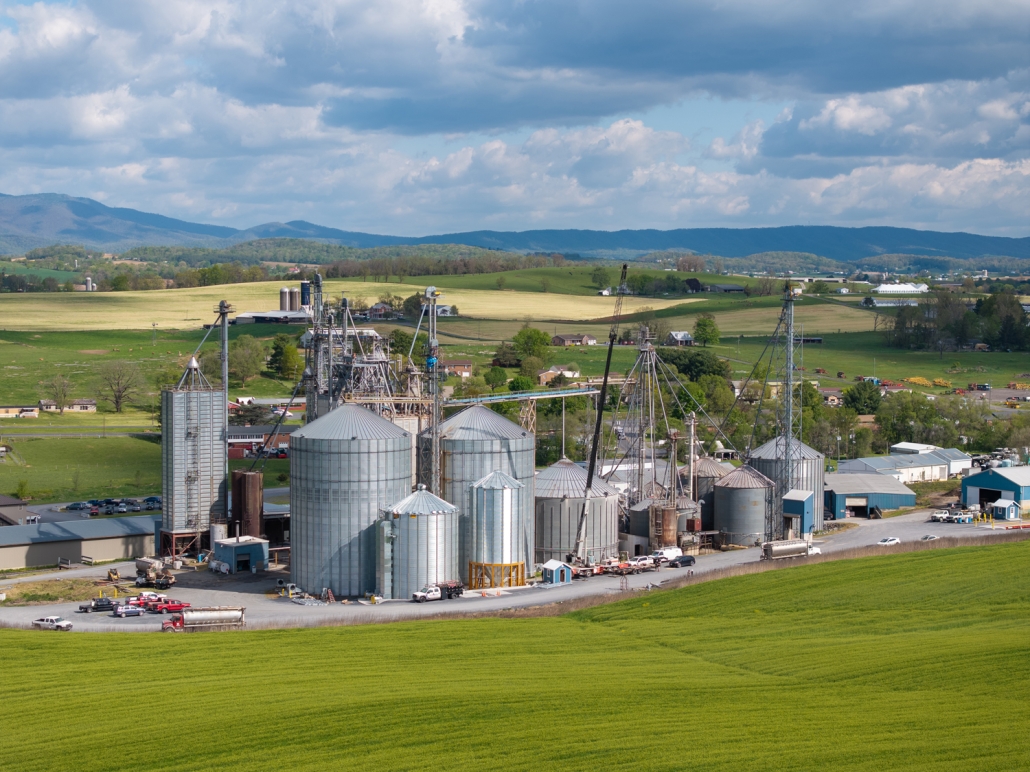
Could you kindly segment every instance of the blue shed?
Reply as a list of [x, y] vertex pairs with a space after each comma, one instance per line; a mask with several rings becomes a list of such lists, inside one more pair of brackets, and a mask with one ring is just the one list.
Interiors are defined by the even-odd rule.
[[812, 533], [815, 529], [814, 492], [795, 489], [788, 492], [783, 498], [783, 514], [785, 518], [789, 517], [798, 521], [791, 526], [797, 537]]
[[916, 505], [916, 494], [892, 476], [879, 474], [864, 474], [832, 473], [825, 475], [824, 505], [827, 515], [837, 520], [850, 516], [867, 517], [874, 506], [882, 510], [892, 510]]
[[228, 565], [230, 573], [250, 572], [253, 568], [262, 569], [268, 566], [269, 544], [267, 540], [249, 536], [241, 536], [228, 539], [214, 541], [214, 559]]
[[1010, 499], [1000, 499], [990, 504], [993, 519], [998, 520], [1016, 520], [1020, 519], [1020, 509], [1018, 504]]
[[990, 511], [989, 505], [1000, 499], [1011, 500], [1017, 504], [1020, 512], [1030, 511], [1030, 466], [990, 468], [965, 477], [962, 482], [962, 502], [967, 506], [979, 506], [982, 511]]
[[543, 583], [548, 584], [570, 584], [572, 580], [572, 567], [565, 563], [552, 559], [543, 564], [542, 573]]

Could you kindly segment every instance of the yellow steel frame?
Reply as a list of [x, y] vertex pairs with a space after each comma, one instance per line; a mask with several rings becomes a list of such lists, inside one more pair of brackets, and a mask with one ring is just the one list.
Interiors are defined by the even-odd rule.
[[469, 577], [470, 589], [485, 589], [495, 587], [505, 587], [524, 586], [526, 583], [524, 563], [482, 563], [469, 561]]

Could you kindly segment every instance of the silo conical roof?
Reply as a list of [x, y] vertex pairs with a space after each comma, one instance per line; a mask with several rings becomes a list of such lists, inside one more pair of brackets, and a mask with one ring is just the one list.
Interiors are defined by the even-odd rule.
[[[777, 438], [773, 438], [751, 452], [750, 458], [771, 459], [778, 459]], [[790, 439], [792, 449], [798, 449], [798, 457], [802, 459], [823, 459], [824, 455], [795, 438]]]
[[497, 413], [481, 405], [474, 405], [444, 420], [440, 426], [440, 435], [442, 439], [455, 440], [479, 440], [522, 439], [528, 437], [529, 433], [518, 425]]
[[[695, 460], [694, 465], [694, 473], [696, 477], [703, 478], [712, 478], [719, 479], [726, 476], [731, 470], [726, 469], [722, 464], [713, 458], [709, 457], [702, 457]], [[685, 466], [680, 468], [681, 476], [688, 473], [689, 467]]]
[[428, 491], [424, 485], [419, 485], [417, 490], [387, 510], [391, 514], [400, 516], [407, 515], [423, 515], [448, 513], [457, 511], [457, 507], [447, 502]]
[[510, 489], [524, 488], [525, 485], [499, 469], [487, 475], [474, 483], [472, 487], [484, 489], [499, 489], [512, 488]]
[[343, 404], [292, 433], [291, 438], [303, 438], [325, 440], [378, 440], [399, 439], [409, 436], [402, 428], [360, 406], [353, 404]]
[[[584, 498], [587, 476], [587, 471], [567, 458], [563, 458], [539, 473], [536, 477], [536, 498]], [[591, 495], [600, 497], [619, 494], [616, 489], [595, 475], [591, 489]]]
[[715, 482], [715, 487], [732, 488], [770, 488], [776, 486], [773, 481], [761, 473], [749, 466], [742, 466]]

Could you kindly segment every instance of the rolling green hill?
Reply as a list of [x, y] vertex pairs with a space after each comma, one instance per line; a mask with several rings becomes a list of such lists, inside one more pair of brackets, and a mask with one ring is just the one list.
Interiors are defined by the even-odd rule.
[[[534, 769], [917, 770], [1025, 769], [1030, 742], [1022, 728], [1030, 717], [1030, 570], [1030, 541], [995, 546], [939, 549], [801, 566], [634, 597], [622, 602], [552, 618], [427, 621], [381, 625], [182, 636], [71, 634], [2, 630], [5, 767], [20, 770], [86, 767], [91, 769], [490, 770]], [[112, 711], [143, 706], [160, 726], [161, 742], [147, 737], [138, 720], [114, 720]]]

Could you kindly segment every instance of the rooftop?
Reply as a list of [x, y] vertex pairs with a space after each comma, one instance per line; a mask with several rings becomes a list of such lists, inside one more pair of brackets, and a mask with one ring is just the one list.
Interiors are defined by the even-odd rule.
[[886, 475], [876, 474], [862, 474], [828, 473], [824, 477], [825, 488], [839, 495], [875, 493], [914, 495], [910, 489], [894, 478]]
[[71, 540], [87, 540], [128, 536], [155, 535], [155, 524], [160, 522], [160, 516], [137, 516], [132, 517], [45, 523], [33, 525], [10, 526], [0, 528], [0, 546], [12, 546]]
[[998, 474], [1021, 486], [1030, 486], [1030, 466], [1022, 466], [1018, 467], [999, 467], [983, 470], [978, 474], [983, 474], [993, 472]]

